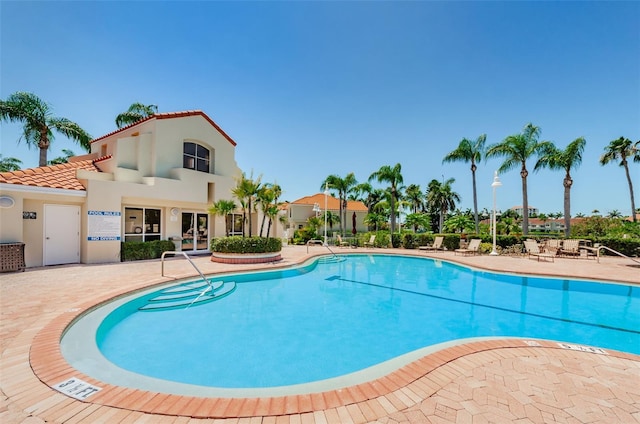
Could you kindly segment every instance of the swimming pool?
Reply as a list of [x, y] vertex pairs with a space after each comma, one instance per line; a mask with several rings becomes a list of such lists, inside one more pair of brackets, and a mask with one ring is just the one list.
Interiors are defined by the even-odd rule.
[[372, 368], [382, 373], [399, 366], [394, 358], [404, 358], [405, 363], [424, 354], [426, 347], [461, 339], [480, 337], [517, 337], [551, 339], [640, 353], [640, 288], [617, 284], [501, 274], [475, 270], [447, 262], [425, 258], [379, 255], [348, 255], [346, 261], [324, 263], [318, 260], [290, 270], [214, 277], [237, 283], [237, 289], [224, 298], [197, 306], [149, 312], [138, 311], [163, 289], [156, 288], [106, 305], [87, 314], [66, 332], [61, 345], [63, 355], [76, 368], [104, 381], [126, 386], [162, 390], [163, 382], [175, 382], [168, 391], [175, 392], [175, 383], [187, 391], [186, 386], [216, 388], [247, 393], [247, 389], [280, 387], [329, 382], [340, 387], [372, 378]]

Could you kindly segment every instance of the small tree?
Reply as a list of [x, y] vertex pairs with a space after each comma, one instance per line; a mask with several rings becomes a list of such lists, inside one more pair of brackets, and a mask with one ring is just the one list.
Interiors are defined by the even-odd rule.
[[233, 201], [229, 200], [221, 199], [210, 206], [208, 210], [209, 213], [215, 216], [221, 216], [225, 218], [225, 232], [226, 236], [229, 236], [231, 227], [230, 222], [230, 215], [237, 207]]

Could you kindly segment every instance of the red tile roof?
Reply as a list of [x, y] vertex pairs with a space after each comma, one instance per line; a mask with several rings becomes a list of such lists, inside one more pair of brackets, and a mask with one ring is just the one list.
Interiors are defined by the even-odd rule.
[[98, 141], [131, 128], [152, 119], [169, 119], [192, 116], [201, 116], [206, 120], [230, 142], [234, 147], [238, 144], [220, 128], [210, 117], [200, 110], [192, 110], [190, 111], [159, 113], [155, 114], [129, 125], [114, 131], [98, 138], [94, 139], [91, 143]]
[[94, 160], [82, 160], [79, 161], [56, 165], [40, 167], [8, 172], [4, 172], [0, 173], [0, 183], [48, 188], [54, 188], [83, 191], [87, 189], [81, 183], [76, 176], [76, 170], [81, 169], [97, 172], [101, 172], [94, 164]]
[[[325, 203], [325, 197], [323, 193], [319, 193], [314, 195], [304, 197], [290, 203], [292, 204], [307, 205], [312, 205], [318, 203], [322, 209], [324, 207]], [[347, 203], [347, 211], [362, 211], [367, 212], [368, 210], [366, 206], [363, 202], [357, 201], [353, 201], [349, 200]], [[339, 199], [329, 195], [327, 197], [327, 209], [332, 210], [339, 210], [340, 208], [339, 202], [340, 203]]]

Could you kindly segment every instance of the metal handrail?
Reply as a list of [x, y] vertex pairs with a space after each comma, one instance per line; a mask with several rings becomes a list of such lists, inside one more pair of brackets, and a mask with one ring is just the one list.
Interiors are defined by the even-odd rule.
[[603, 245], [596, 247], [597, 251], [597, 262], [599, 263], [601, 249], [605, 249], [611, 252], [623, 257], [631, 260], [637, 263], [640, 263], [640, 261], [637, 260], [622, 253]]
[[334, 252], [326, 242], [322, 242], [322, 240], [311, 239], [307, 241], [306, 245], [307, 249], [307, 253], [309, 253], [309, 249], [308, 249], [310, 244], [322, 244], [322, 246], [327, 248], [335, 258], [338, 258], [337, 254]]
[[164, 271], [164, 260], [166, 254], [175, 254], [173, 255], [179, 254], [183, 255], [194, 268], [198, 273], [202, 279], [206, 282], [211, 290], [213, 290], [213, 287], [211, 283], [204, 275], [186, 253], [181, 251], [164, 251], [161, 256], [161, 274], [163, 277], [165, 276]]

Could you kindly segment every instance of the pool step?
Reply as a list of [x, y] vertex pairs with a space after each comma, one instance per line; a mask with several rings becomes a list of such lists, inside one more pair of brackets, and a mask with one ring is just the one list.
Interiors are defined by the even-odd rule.
[[325, 263], [323, 264], [330, 263], [337, 263], [341, 262], [346, 261], [346, 258], [342, 256], [323, 256], [318, 259], [318, 263]]
[[[148, 300], [147, 304], [137, 309], [140, 311], [158, 311], [185, 308], [205, 304], [222, 298], [233, 292], [236, 288], [236, 282], [229, 282], [217, 281], [212, 283], [213, 289], [205, 282], [201, 285], [187, 284], [161, 291], [159, 295]], [[191, 289], [185, 289], [188, 285]]]

